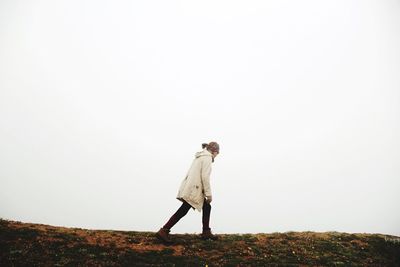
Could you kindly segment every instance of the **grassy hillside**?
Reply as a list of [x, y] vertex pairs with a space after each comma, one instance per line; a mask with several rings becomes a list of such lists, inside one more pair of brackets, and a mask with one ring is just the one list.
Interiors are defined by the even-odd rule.
[[0, 266], [207, 266], [362, 266], [400, 266], [400, 237], [375, 234], [353, 234], [333, 232], [318, 233], [312, 232], [295, 232], [264, 234], [253, 234], [233, 235], [221, 234], [219, 241], [203, 241], [196, 235], [187, 234], [183, 235], [173, 235], [174, 244], [167, 246], [159, 242], [151, 232], [117, 231], [58, 227], [40, 224], [24, 223], [0, 219]]

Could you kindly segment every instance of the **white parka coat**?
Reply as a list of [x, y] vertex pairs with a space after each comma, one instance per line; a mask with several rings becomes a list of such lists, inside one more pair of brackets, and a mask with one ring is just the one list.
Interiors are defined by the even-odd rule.
[[184, 200], [190, 204], [194, 208], [199, 211], [201, 211], [203, 207], [203, 203], [206, 197], [212, 196], [210, 183], [210, 179], [212, 159], [212, 154], [206, 148], [204, 150], [195, 154], [195, 159], [194, 159], [185, 179], [182, 181], [177, 197], [180, 201]]

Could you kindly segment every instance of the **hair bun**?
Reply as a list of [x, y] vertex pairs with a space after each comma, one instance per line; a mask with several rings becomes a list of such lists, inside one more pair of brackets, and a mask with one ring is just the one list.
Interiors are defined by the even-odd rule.
[[202, 143], [202, 147], [203, 149], [207, 147], [209, 145], [206, 143]]

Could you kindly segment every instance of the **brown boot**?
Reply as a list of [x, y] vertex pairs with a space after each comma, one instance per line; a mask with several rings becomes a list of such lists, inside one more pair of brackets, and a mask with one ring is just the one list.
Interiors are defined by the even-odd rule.
[[173, 242], [172, 241], [169, 236], [169, 234], [170, 230], [168, 229], [162, 228], [156, 233], [156, 237], [162, 241], [169, 244]]
[[219, 238], [216, 235], [212, 234], [211, 229], [203, 229], [203, 231], [201, 235], [201, 238], [205, 240], [209, 239], [213, 240], [217, 240]]

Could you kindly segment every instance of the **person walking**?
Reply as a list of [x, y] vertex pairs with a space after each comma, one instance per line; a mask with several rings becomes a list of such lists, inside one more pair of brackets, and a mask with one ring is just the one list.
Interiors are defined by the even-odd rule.
[[203, 151], [197, 152], [184, 180], [182, 181], [176, 198], [182, 202], [181, 207], [173, 214], [165, 225], [156, 233], [156, 237], [162, 241], [168, 243], [172, 242], [169, 235], [171, 228], [182, 218], [186, 215], [191, 208], [195, 209], [202, 213], [202, 218], [203, 230], [201, 236], [202, 239], [207, 239], [216, 240], [217, 236], [211, 233], [211, 228], [209, 227], [211, 208], [212, 196], [210, 183], [211, 165], [214, 160], [219, 153], [219, 144], [216, 142], [202, 143]]

